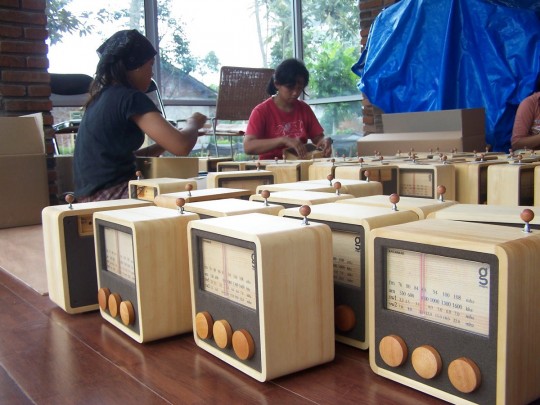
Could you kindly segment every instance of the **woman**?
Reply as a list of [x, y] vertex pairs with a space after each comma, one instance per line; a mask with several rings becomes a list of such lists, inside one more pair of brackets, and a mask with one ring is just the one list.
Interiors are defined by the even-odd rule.
[[[145, 93], [151, 82], [154, 59], [157, 52], [149, 41], [136, 30], [124, 30], [116, 33], [103, 43], [97, 50], [100, 57], [93, 82], [90, 87], [90, 97], [85, 106], [85, 111], [78, 130], [74, 155], [75, 196], [78, 202], [128, 198], [128, 181], [134, 178], [136, 169], [136, 156], [160, 156], [165, 150], [177, 155], [188, 155], [197, 141], [198, 129], [202, 128], [207, 119], [204, 115], [196, 113], [188, 119], [185, 129], [178, 130], [163, 117], [153, 102]], [[140, 150], [146, 134], [157, 143]]]
[[332, 151], [332, 138], [325, 138], [323, 129], [309, 105], [298, 98], [303, 93], [309, 82], [309, 72], [303, 63], [295, 58], [284, 60], [276, 69], [274, 75], [269, 84], [267, 90], [271, 97], [254, 108], [250, 117], [243, 143], [245, 154], [258, 154], [260, 159], [267, 159], [282, 158], [285, 149], [292, 148], [300, 158], [306, 157], [307, 149], [306, 144], [309, 140], [323, 151], [325, 157], [330, 156]]
[[536, 82], [536, 87], [533, 93], [522, 101], [519, 105], [516, 114], [512, 134], [511, 142], [513, 150], [526, 148], [531, 149], [540, 149], [540, 73]]

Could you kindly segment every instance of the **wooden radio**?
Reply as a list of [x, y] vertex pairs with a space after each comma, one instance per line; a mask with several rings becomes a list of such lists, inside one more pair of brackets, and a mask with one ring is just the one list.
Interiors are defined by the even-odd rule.
[[257, 186], [273, 184], [275, 182], [274, 175], [271, 171], [263, 170], [245, 170], [243, 171], [238, 171], [218, 172], [208, 173], [207, 180], [207, 187], [210, 188], [221, 188], [219, 187], [245, 189], [250, 190], [251, 194], [255, 194]]
[[45, 260], [49, 298], [67, 313], [73, 314], [97, 310], [98, 304], [96, 293], [97, 289], [96, 262], [95, 258], [94, 235], [92, 219], [95, 212], [102, 211], [145, 206], [150, 206], [151, 202], [136, 200], [124, 199], [84, 203], [72, 204], [73, 199], [67, 197], [68, 205], [59, 205], [45, 207], [42, 212], [42, 223], [45, 253]]
[[[332, 235], [329, 227], [321, 224], [269, 215], [254, 213], [242, 215], [191, 221], [188, 228], [194, 338], [199, 347], [255, 379], [265, 381], [333, 360], [335, 354], [334, 331], [332, 265]], [[304, 216], [308, 215], [309, 207], [305, 207]]]
[[180, 191], [185, 189], [186, 185], [191, 185], [193, 189], [197, 189], [197, 181], [194, 179], [161, 178], [153, 178], [151, 179], [138, 179], [129, 181], [129, 195], [131, 199], [138, 199], [153, 202], [156, 196], [165, 193], [170, 193]]
[[186, 203], [182, 206], [186, 211], [196, 213], [202, 219], [213, 217], [217, 217], [239, 215], [257, 212], [277, 216], [284, 207], [281, 205], [273, 204], [269, 204], [266, 200], [262, 202], [254, 201], [250, 201], [234, 198], [223, 199]]
[[[382, 194], [382, 184], [374, 181], [369, 181], [345, 179], [334, 179], [330, 174], [326, 180], [311, 180], [287, 183], [277, 183], [269, 185], [258, 186], [255, 192], [259, 193], [263, 190], [267, 190], [272, 192], [277, 191], [308, 191], [329, 192], [333, 192], [349, 194], [355, 197]], [[339, 184], [339, 188], [335, 189], [337, 184]]]
[[[351, 199], [355, 197], [350, 194], [341, 194], [327, 192], [294, 190], [290, 190], [271, 192], [267, 190], [262, 190], [260, 194], [255, 194], [250, 196], [250, 201], [262, 202], [267, 201], [274, 204], [279, 204], [286, 208], [299, 207], [303, 205], [316, 205], [326, 203], [334, 202], [346, 199]], [[265, 193], [269, 193], [268, 197], [265, 197]]]
[[440, 185], [438, 189], [439, 199], [430, 199], [415, 197], [401, 197], [395, 193], [389, 196], [383, 195], [378, 195], [347, 199], [337, 201], [337, 202], [347, 204], [353, 204], [384, 207], [390, 207], [394, 210], [399, 210], [404, 209], [413, 211], [418, 215], [419, 219], [423, 219], [427, 218], [429, 214], [456, 204], [456, 201], [449, 201], [444, 199], [444, 187]]
[[218, 167], [220, 163], [228, 162], [232, 161], [232, 157], [211, 157], [198, 157], [199, 163], [198, 167], [199, 173], [205, 173], [219, 171]]
[[525, 163], [520, 159], [504, 165], [492, 165], [488, 167], [487, 194], [487, 203], [491, 205], [505, 205], [528, 206], [534, 205], [534, 178], [535, 168], [539, 163]]
[[237, 161], [229, 160], [231, 161], [219, 162], [217, 165], [217, 172], [236, 171], [241, 171], [245, 170], [246, 162], [247, 161]]
[[163, 156], [158, 157], [136, 157], [136, 162], [137, 170], [141, 170], [143, 178], [189, 178], [198, 176], [199, 170], [199, 158], [195, 157]]
[[[520, 213], [525, 209], [535, 210], [534, 206], [513, 206], [491, 205], [465, 204], [454, 204], [456, 205], [447, 206], [440, 210], [431, 212], [427, 217], [429, 219], [443, 219], [459, 221], [487, 223], [497, 225], [502, 225], [519, 227], [523, 227], [523, 222], [520, 218]], [[540, 229], [540, 217], [534, 217], [529, 223], [530, 229]]]
[[229, 188], [211, 188], [192, 190], [190, 185], [187, 185], [184, 192], [166, 193], [158, 195], [154, 200], [154, 204], [159, 207], [170, 208], [177, 209], [177, 199], [180, 198], [184, 199], [186, 203], [205, 201], [216, 200], [230, 198], [237, 198], [247, 200], [250, 196], [252, 194], [250, 190]]
[[[372, 232], [370, 244], [372, 264], [368, 268], [370, 307], [369, 323], [370, 333], [370, 365], [375, 373], [452, 403], [483, 404], [526, 404], [540, 396], [540, 345], [537, 334], [540, 330], [540, 323], [536, 303], [540, 286], [540, 232], [504, 226], [434, 219], [430, 219], [376, 229]], [[522, 218], [527, 223], [534, 214], [523, 211]]]
[[456, 200], [461, 203], [472, 204], [486, 204], [487, 202], [488, 166], [496, 164], [506, 164], [505, 160], [495, 158], [490, 160], [481, 159], [472, 161], [454, 164], [456, 172]]
[[399, 186], [398, 166], [387, 164], [371, 164], [359, 163], [352, 165], [336, 165], [334, 172], [334, 176], [339, 179], [369, 180], [382, 183], [382, 194], [390, 195], [398, 192]]
[[[366, 243], [372, 230], [379, 227], [419, 220], [418, 216], [412, 211], [407, 210], [399, 211], [394, 211], [389, 208], [331, 203], [311, 206], [310, 222], [320, 222], [328, 225], [332, 229], [334, 296], [334, 312], [336, 340], [361, 349], [369, 348], [368, 331], [368, 308], [366, 266], [369, 262], [367, 258]], [[280, 216], [289, 217], [301, 217], [297, 208], [289, 208], [280, 212]]]
[[285, 162], [281, 161], [277, 163], [267, 164], [265, 169], [270, 171], [274, 173], [275, 183], [287, 183], [308, 180], [308, 172], [309, 168], [312, 164], [312, 161], [300, 160], [295, 161], [287, 161]]
[[94, 213], [94, 229], [98, 283], [98, 300], [100, 312], [103, 318], [139, 343], [150, 341], [191, 331], [192, 327], [188, 255], [187, 246], [187, 226], [190, 221], [199, 219], [198, 215], [186, 212], [182, 214], [170, 209], [153, 206]]
[[455, 200], [455, 167], [453, 164], [437, 163], [426, 163], [426, 161], [417, 163], [395, 163], [399, 168], [399, 189], [398, 194], [402, 197], [406, 197], [437, 198], [436, 192], [439, 185], [444, 185], [446, 188], [446, 198], [450, 200]]

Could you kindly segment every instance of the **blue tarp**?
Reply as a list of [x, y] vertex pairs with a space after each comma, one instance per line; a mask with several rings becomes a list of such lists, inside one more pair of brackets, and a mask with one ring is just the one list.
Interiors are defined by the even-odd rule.
[[496, 151], [507, 151], [510, 147], [510, 140], [515, 113], [519, 102], [533, 91], [537, 76], [540, 72], [540, 0], [402, 0], [381, 11], [372, 25], [366, 46], [359, 60], [351, 69], [360, 77], [358, 87], [372, 103], [387, 113], [426, 111], [484, 107], [486, 114], [486, 142]]

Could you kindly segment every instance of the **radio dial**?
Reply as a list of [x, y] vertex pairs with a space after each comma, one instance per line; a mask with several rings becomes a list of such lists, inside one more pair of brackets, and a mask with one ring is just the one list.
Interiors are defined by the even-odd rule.
[[105, 311], [108, 307], [108, 300], [110, 295], [110, 291], [109, 288], [100, 288], [98, 291], [98, 303], [101, 310]]
[[214, 340], [220, 349], [224, 349], [230, 346], [232, 341], [232, 328], [227, 320], [219, 320], [214, 323], [213, 328], [213, 332]]
[[122, 301], [120, 305], [120, 316], [123, 323], [126, 326], [134, 324], [135, 320], [135, 313], [133, 305], [130, 301]]
[[254, 356], [255, 350], [255, 344], [253, 339], [251, 335], [246, 329], [241, 329], [234, 332], [232, 338], [232, 343], [234, 351], [237, 357], [242, 360], [247, 360]]
[[388, 366], [393, 367], [397, 367], [402, 365], [406, 360], [408, 355], [408, 351], [407, 346], [404, 340], [400, 337], [396, 335], [388, 335], [381, 339], [379, 346], [379, 351], [381, 356], [383, 360]]
[[120, 304], [122, 300], [119, 294], [117, 293], [111, 293], [108, 299], [108, 305], [110, 314], [112, 317], [116, 317], [119, 313], [120, 309]]
[[417, 348], [413, 351], [411, 359], [413, 367], [417, 374], [421, 377], [425, 379], [431, 379], [437, 376], [440, 372], [442, 368], [442, 360], [437, 350], [431, 346], [427, 345], [424, 345]]
[[474, 361], [465, 357], [461, 357], [451, 362], [448, 368], [448, 375], [451, 383], [457, 390], [463, 393], [470, 393], [476, 390], [480, 386], [481, 380], [481, 373], [479, 368]]
[[353, 329], [356, 324], [356, 317], [354, 311], [350, 306], [346, 305], [337, 305], [334, 310], [335, 316], [335, 325], [338, 330], [342, 332], [347, 332]]
[[211, 315], [206, 311], [202, 312], [198, 312], [195, 318], [195, 327], [197, 335], [202, 339], [208, 339], [212, 337], [213, 325], [213, 320]]

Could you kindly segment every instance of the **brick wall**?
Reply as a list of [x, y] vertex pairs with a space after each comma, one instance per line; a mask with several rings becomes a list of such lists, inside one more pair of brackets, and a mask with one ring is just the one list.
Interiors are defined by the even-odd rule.
[[[400, 0], [359, 0], [360, 18], [360, 31], [361, 49], [363, 50], [366, 44], [370, 27], [381, 10], [395, 3]], [[373, 105], [365, 95], [363, 95], [364, 98], [362, 103], [363, 123], [363, 129], [365, 134], [376, 132], [382, 132], [382, 120], [381, 115], [384, 111]]]
[[52, 104], [49, 97], [51, 93], [50, 84], [50, 77], [48, 71], [49, 63], [47, 55], [48, 47], [45, 41], [48, 37], [46, 11], [46, 0], [0, 0], [0, 116], [16, 116], [39, 112], [43, 113], [48, 168], [50, 197], [52, 204], [57, 201], [55, 186], [56, 173], [54, 169], [53, 148], [52, 140], [53, 134], [53, 119], [51, 114]]

